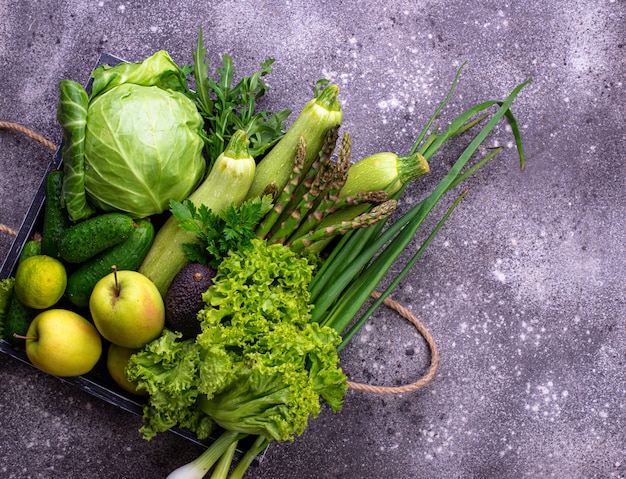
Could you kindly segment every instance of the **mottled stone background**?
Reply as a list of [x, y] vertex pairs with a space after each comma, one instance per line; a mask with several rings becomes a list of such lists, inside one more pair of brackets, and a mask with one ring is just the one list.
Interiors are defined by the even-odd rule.
[[[626, 478], [625, 177], [625, 108], [624, 95], [626, 7], [624, 0], [449, 1], [219, 1], [3, 0], [0, 4], [0, 120], [19, 122], [57, 143], [62, 135], [56, 120], [57, 83], [64, 78], [85, 83], [101, 51], [137, 62], [159, 49], [166, 49], [178, 63], [189, 63], [201, 25], [214, 66], [223, 53], [230, 53], [241, 73], [250, 73], [268, 56], [276, 59], [265, 106], [298, 110], [311, 95], [315, 80], [325, 77], [341, 85], [345, 130], [352, 134], [355, 159], [383, 150], [405, 153], [449, 87], [459, 65], [466, 62], [457, 91], [441, 118], [441, 125], [478, 101], [503, 99], [519, 82], [533, 78], [512, 106], [522, 131], [527, 157], [526, 170], [519, 171], [512, 135], [503, 123], [485, 144], [506, 146], [499, 159], [468, 182], [470, 192], [418, 264], [393, 295], [427, 324], [440, 348], [441, 362], [435, 379], [423, 390], [394, 397], [349, 392], [342, 413], [323, 412], [295, 442], [271, 446], [260, 466], [249, 473], [251, 479], [357, 478], [361, 479], [542, 478]], [[0, 359], [0, 478], [158, 478], [200, 454], [201, 448], [169, 432], [147, 443], [138, 435], [141, 419], [3, 355]], [[390, 385], [410, 382], [423, 374], [430, 360], [425, 345], [409, 325], [389, 311], [382, 309], [342, 355], [344, 369], [354, 380]], [[0, 131], [0, 222], [18, 229], [52, 156], [45, 148], [13, 132]], [[466, 143], [462, 138], [452, 141], [432, 162], [432, 174], [411, 187], [402, 208], [429, 192]], [[0, 262], [9, 252], [11, 238], [0, 236]]]

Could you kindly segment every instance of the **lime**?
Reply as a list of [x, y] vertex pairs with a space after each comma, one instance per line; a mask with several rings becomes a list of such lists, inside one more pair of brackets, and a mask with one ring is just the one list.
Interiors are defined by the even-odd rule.
[[18, 299], [26, 306], [36, 309], [45, 309], [50, 307], [57, 303], [63, 295], [67, 284], [67, 274], [64, 265], [58, 260], [52, 257], [44, 255], [36, 255], [28, 258], [19, 264], [15, 276], [14, 291]]

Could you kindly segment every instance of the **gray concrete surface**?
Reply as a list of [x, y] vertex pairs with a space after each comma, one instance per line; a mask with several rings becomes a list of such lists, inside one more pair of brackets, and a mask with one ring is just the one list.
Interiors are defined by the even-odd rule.
[[[510, 133], [501, 127], [486, 143], [507, 147], [499, 159], [469, 182], [470, 193], [394, 297], [423, 319], [438, 342], [442, 359], [435, 380], [417, 392], [391, 397], [351, 391], [340, 414], [322, 413], [296, 441], [271, 447], [261, 465], [248, 473], [250, 479], [358, 478], [362, 479], [539, 478], [626, 478], [626, 439], [625, 182], [626, 135], [624, 94], [626, 5], [623, 0], [593, 0], [502, 2], [491, 0], [253, 2], [5, 0], [0, 3], [0, 119], [20, 123], [56, 142], [61, 136], [55, 117], [58, 80], [69, 79], [85, 82], [99, 54], [105, 51], [135, 62], [162, 48], [180, 63], [190, 62], [198, 28], [203, 25], [211, 59], [229, 52], [242, 72], [249, 72], [268, 56], [276, 59], [267, 106], [297, 109], [310, 95], [315, 80], [324, 76], [341, 84], [346, 128], [352, 135], [356, 158], [381, 150], [405, 151], [445, 93], [460, 63], [467, 62], [460, 84], [441, 121], [482, 100], [503, 98], [519, 81], [534, 79], [514, 103], [526, 146], [527, 168], [520, 173]], [[141, 419], [3, 355], [0, 359], [0, 478], [158, 478], [198, 455], [201, 448], [168, 432], [148, 443], [138, 435]], [[410, 327], [389, 311], [380, 311], [354, 343], [342, 353], [343, 367], [352, 379], [390, 385], [409, 382], [423, 374], [430, 358], [423, 343]], [[51, 157], [44, 148], [15, 133], [0, 131], [0, 222], [18, 229]], [[433, 161], [433, 175], [411, 187], [408, 203], [426, 193], [464, 143], [457, 139]], [[0, 261], [7, 255], [12, 239], [0, 236]]]

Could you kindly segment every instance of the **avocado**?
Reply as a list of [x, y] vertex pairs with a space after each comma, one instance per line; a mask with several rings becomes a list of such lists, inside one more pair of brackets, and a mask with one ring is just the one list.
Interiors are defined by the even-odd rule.
[[181, 269], [174, 278], [167, 292], [165, 302], [166, 326], [172, 330], [181, 332], [184, 338], [193, 338], [200, 332], [200, 323], [197, 319], [197, 314], [204, 306], [202, 295], [209, 288], [216, 273], [212, 268], [198, 263], [190, 263]]

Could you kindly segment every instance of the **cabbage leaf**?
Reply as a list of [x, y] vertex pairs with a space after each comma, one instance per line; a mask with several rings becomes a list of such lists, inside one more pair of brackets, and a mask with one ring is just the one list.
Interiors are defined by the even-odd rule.
[[207, 167], [202, 153], [204, 145], [204, 122], [193, 100], [186, 95], [185, 75], [165, 51], [159, 51], [142, 62], [112, 66], [104, 65], [94, 70], [91, 97], [75, 82], [62, 81], [57, 116], [63, 129], [64, 145], [62, 152], [65, 174], [63, 200], [72, 221], [84, 219], [93, 214], [96, 208], [106, 211], [123, 211], [138, 219], [168, 210], [170, 200], [182, 201], [194, 190], [204, 176]]

